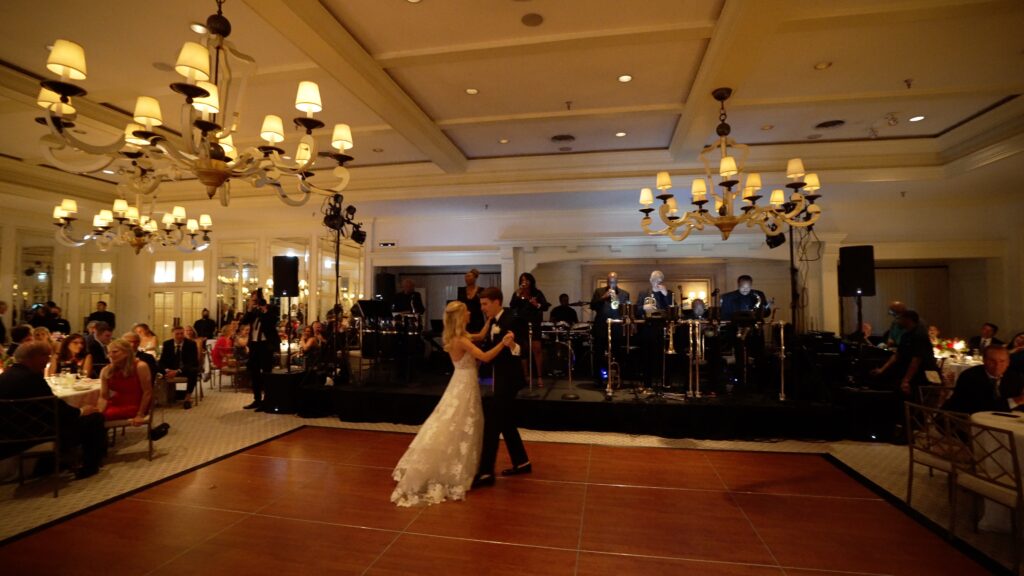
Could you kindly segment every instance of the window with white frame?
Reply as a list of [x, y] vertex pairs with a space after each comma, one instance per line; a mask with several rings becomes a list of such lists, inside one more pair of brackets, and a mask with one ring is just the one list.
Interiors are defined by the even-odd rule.
[[93, 262], [91, 263], [81, 263], [80, 274], [80, 284], [107, 284], [111, 283], [113, 274], [111, 262]]
[[155, 268], [153, 282], [158, 284], [167, 283], [172, 283], [176, 282], [176, 261], [171, 260], [169, 261], [159, 261], [155, 262]]
[[183, 262], [182, 279], [183, 282], [203, 282], [205, 279], [204, 260], [187, 260]]

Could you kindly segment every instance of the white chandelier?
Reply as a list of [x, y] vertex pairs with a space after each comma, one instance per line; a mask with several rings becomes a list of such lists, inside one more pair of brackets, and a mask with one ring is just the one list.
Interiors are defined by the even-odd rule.
[[170, 212], [164, 213], [160, 224], [149, 216], [140, 214], [138, 206], [131, 206], [123, 199], [116, 199], [111, 210], [103, 209], [92, 217], [92, 232], [79, 238], [74, 237], [73, 224], [77, 219], [78, 205], [74, 199], [63, 199], [61, 203], [53, 208], [53, 216], [57, 230], [56, 239], [68, 247], [81, 247], [92, 241], [102, 252], [116, 246], [131, 246], [138, 255], [144, 247], [151, 253], [158, 247], [175, 247], [184, 252], [201, 251], [209, 247], [212, 228], [212, 218], [207, 214], [202, 214], [198, 219], [189, 219], [183, 206], [174, 206]]
[[[681, 214], [675, 196], [668, 191], [672, 186], [670, 175], [665, 171], [657, 173], [656, 188], [661, 192], [655, 197], [663, 202], [657, 212], [665, 227], [659, 230], [651, 230], [654, 197], [651, 188], [642, 188], [640, 196], [642, 218], [640, 227], [649, 235], [665, 235], [676, 241], [682, 241], [694, 230], [703, 230], [705, 226], [713, 226], [719, 229], [723, 240], [727, 240], [733, 229], [740, 224], [760, 227], [767, 236], [776, 236], [784, 232], [783, 224], [793, 227], [812, 227], [821, 215], [821, 207], [814, 203], [819, 197], [819, 180], [816, 174], [806, 174], [801, 158], [793, 158], [788, 161], [786, 175], [789, 180], [784, 186], [790, 190], [788, 198], [785, 189], [775, 189], [771, 192], [768, 205], [758, 205], [762, 183], [760, 173], [747, 173], [743, 189], [738, 188], [750, 147], [738, 143], [728, 136], [732, 130], [728, 123], [724, 103], [731, 95], [732, 88], [718, 88], [711, 93], [720, 104], [719, 124], [716, 131], [719, 138], [715, 143], [705, 146], [699, 154], [705, 174], [691, 182], [691, 200], [696, 209]], [[710, 154], [720, 152], [718, 171], [720, 192], [715, 190]], [[735, 204], [742, 192], [743, 204], [737, 212]], [[710, 193], [714, 210], [706, 209]], [[737, 159], [736, 151], [742, 155]]]
[[[174, 68], [186, 81], [170, 84], [171, 89], [185, 97], [181, 112], [183, 136], [179, 139], [154, 131], [164, 123], [158, 99], [139, 95], [134, 108], [133, 121], [126, 125], [123, 137], [106, 145], [94, 145], [76, 138], [68, 128], [76, 113], [73, 98], [86, 95], [85, 90], [69, 81], [86, 79], [85, 50], [75, 42], [59, 39], [53, 44], [46, 66], [61, 79], [43, 81], [37, 103], [48, 112], [41, 120], [51, 131], [42, 140], [43, 154], [52, 165], [71, 173], [92, 173], [105, 170], [117, 161], [118, 189], [122, 198], [135, 194], [151, 195], [163, 181], [195, 177], [204, 185], [209, 199], [217, 195], [224, 206], [229, 205], [231, 180], [244, 180], [256, 187], [270, 186], [284, 203], [297, 207], [305, 203], [313, 190], [331, 194], [344, 188], [349, 178], [344, 163], [353, 158], [342, 153], [354, 146], [349, 125], [335, 124], [331, 141], [337, 152], [329, 155], [339, 163], [333, 174], [342, 181], [331, 188], [319, 188], [308, 182], [319, 153], [312, 132], [325, 124], [312, 116], [323, 109], [319, 89], [315, 82], [303, 81], [299, 85], [294, 107], [306, 115], [294, 119], [294, 124], [304, 130], [292, 161], [284, 159], [284, 150], [276, 146], [285, 140], [282, 117], [268, 114], [265, 118], [259, 135], [267, 144], [238, 151], [232, 141], [238, 124], [241, 95], [252, 73], [234, 76], [235, 67], [254, 69], [254, 59], [238, 51], [228, 40], [232, 25], [222, 13], [223, 0], [217, 0], [218, 12], [207, 19], [202, 42], [184, 42]], [[66, 161], [56, 154], [66, 150], [81, 151], [92, 157], [83, 162]], [[283, 178], [293, 178], [297, 181], [298, 198], [290, 197], [282, 185]]]

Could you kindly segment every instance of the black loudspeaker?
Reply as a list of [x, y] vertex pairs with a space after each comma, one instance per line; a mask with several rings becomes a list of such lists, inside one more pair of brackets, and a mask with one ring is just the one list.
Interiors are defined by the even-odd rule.
[[273, 256], [273, 265], [274, 297], [297, 297], [299, 292], [298, 281], [299, 259], [294, 256]]
[[840, 296], [872, 296], [876, 295], [873, 246], [851, 246], [840, 248], [839, 255], [838, 281]]
[[374, 294], [375, 299], [391, 302], [396, 292], [396, 276], [391, 273], [382, 272], [375, 275]]

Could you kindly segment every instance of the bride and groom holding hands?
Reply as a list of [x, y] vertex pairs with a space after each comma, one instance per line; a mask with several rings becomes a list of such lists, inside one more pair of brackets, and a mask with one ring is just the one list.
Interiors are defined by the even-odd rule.
[[[494, 468], [500, 436], [504, 437], [513, 467], [503, 471], [504, 476], [530, 473], [532, 468], [515, 422], [514, 403], [519, 390], [526, 385], [520, 353], [524, 349], [515, 339], [526, 334], [527, 327], [502, 306], [503, 296], [500, 289], [491, 287], [480, 292], [481, 308], [488, 319], [481, 333], [471, 334], [466, 331], [469, 315], [465, 304], [459, 301], [450, 302], [445, 310], [443, 340], [445, 348], [453, 361], [454, 371], [444, 394], [392, 472], [397, 483], [390, 500], [400, 506], [464, 499], [467, 489], [494, 485]], [[493, 371], [493, 396], [485, 416], [480, 391], [477, 361], [490, 364]]]

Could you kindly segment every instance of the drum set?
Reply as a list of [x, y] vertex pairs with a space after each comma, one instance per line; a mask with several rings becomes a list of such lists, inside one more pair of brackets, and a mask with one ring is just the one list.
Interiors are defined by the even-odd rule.
[[[541, 337], [548, 351], [554, 353], [557, 364], [565, 364], [565, 373], [569, 382], [569, 392], [562, 395], [562, 399], [569, 400], [580, 399], [574, 388], [573, 377], [579, 354], [584, 353], [589, 360], [589, 370], [593, 371], [592, 342], [591, 324], [586, 322], [571, 324], [567, 322], [542, 322], [541, 327]], [[533, 362], [531, 357], [529, 366], [533, 367]]]

